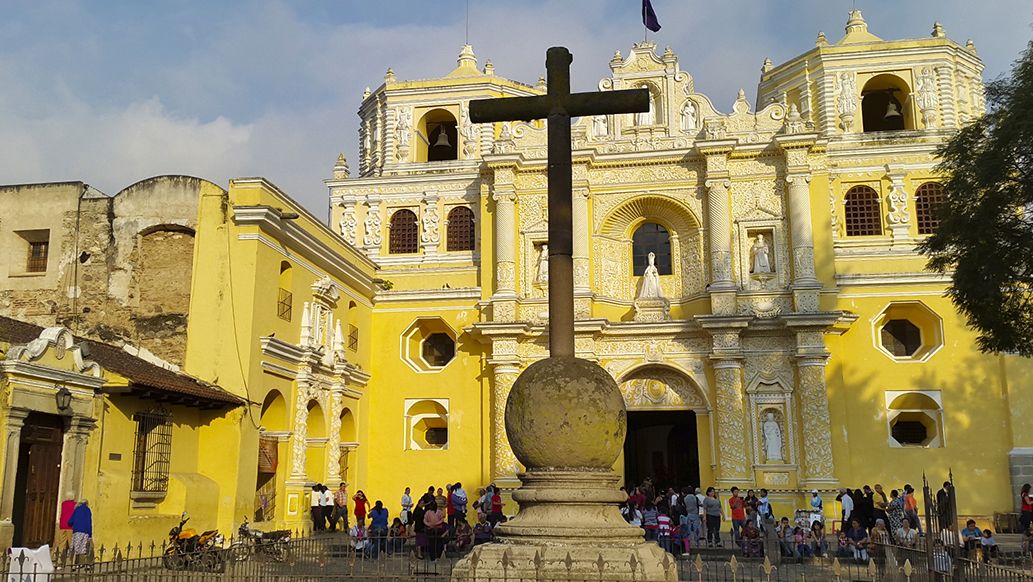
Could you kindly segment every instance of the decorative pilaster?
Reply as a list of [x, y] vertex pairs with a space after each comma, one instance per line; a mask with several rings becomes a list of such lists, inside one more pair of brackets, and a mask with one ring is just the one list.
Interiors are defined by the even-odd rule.
[[905, 189], [904, 180], [905, 175], [903, 171], [891, 169], [888, 174], [891, 182], [891, 189], [888, 196], [889, 204], [889, 211], [886, 217], [892, 233], [894, 246], [910, 244], [910, 212], [908, 206], [908, 200], [909, 196]]
[[589, 247], [591, 236], [589, 225], [589, 213], [588, 209], [590, 192], [587, 188], [576, 188], [573, 193], [573, 251], [572, 256], [573, 262], [574, 290], [575, 294], [582, 293], [591, 293], [589, 278]]
[[343, 407], [343, 395], [337, 391], [331, 394], [330, 425], [326, 447], [326, 459], [327, 467], [325, 480], [330, 486], [343, 480], [340, 470], [341, 444], [340, 440], [341, 424], [341, 414]]
[[835, 481], [832, 451], [831, 424], [825, 370], [828, 354], [825, 349], [823, 332], [819, 329], [799, 329], [797, 333], [797, 355], [798, 394], [801, 417], [806, 425], [802, 432], [803, 448], [803, 462], [802, 485], [828, 484]]
[[19, 460], [21, 431], [29, 410], [13, 409], [7, 410], [7, 422], [5, 438], [5, 454], [4, 481], [3, 486], [0, 490], [0, 525], [6, 524], [9, 528], [12, 521], [15, 490], [15, 482]]
[[493, 419], [493, 477], [494, 481], [509, 480], [515, 485], [515, 476], [521, 468], [512, 450], [506, 433], [505, 418], [506, 403], [511, 390], [519, 374], [519, 366], [509, 364], [496, 364], [494, 368]]
[[308, 380], [300, 377], [297, 380], [297, 397], [293, 431], [291, 439], [291, 470], [289, 479], [295, 482], [304, 483], [307, 479], [306, 465], [307, 442], [307, 425], [309, 396], [308, 395]]
[[708, 235], [710, 246], [711, 278], [710, 291], [734, 291], [735, 287], [732, 277], [731, 209], [729, 195], [730, 181], [724, 177], [719, 179], [710, 179], [705, 182], [707, 190]]
[[953, 74], [952, 68], [946, 65], [936, 66], [937, 83], [942, 121], [945, 128], [957, 128], [957, 117], [954, 97], [953, 94], [954, 89]]
[[497, 188], [492, 197], [495, 202], [495, 231], [496, 287], [495, 296], [499, 298], [515, 298], [515, 208], [516, 196], [515, 191], [509, 189], [501, 190]]
[[382, 242], [382, 230], [381, 203], [379, 201], [367, 203], [366, 215], [363, 226], [363, 245], [367, 255], [372, 258], [379, 256]]
[[440, 222], [438, 203], [439, 198], [437, 192], [426, 192], [424, 196], [424, 206], [422, 210], [422, 227], [420, 230], [421, 244], [424, 256], [428, 260], [437, 254], [440, 240], [440, 230], [439, 226]]
[[809, 184], [811, 179], [810, 174], [793, 174], [786, 177], [788, 187], [787, 192], [793, 250], [793, 288], [819, 288], [820, 284], [815, 275], [814, 250]]
[[716, 386], [719, 457], [718, 462], [718, 482], [737, 482], [748, 478], [746, 444], [749, 440], [745, 418], [745, 399], [743, 387], [743, 363], [741, 359], [733, 358], [720, 358], [713, 361]]
[[72, 418], [70, 427], [65, 436], [62, 456], [61, 485], [59, 489], [62, 498], [81, 499], [82, 484], [86, 461], [86, 451], [89, 435], [97, 425], [93, 418], [76, 416]]

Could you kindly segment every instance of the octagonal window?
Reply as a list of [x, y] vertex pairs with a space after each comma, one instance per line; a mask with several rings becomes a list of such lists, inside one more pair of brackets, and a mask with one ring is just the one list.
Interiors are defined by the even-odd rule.
[[942, 408], [939, 401], [940, 395], [938, 391], [892, 391], [886, 393], [890, 440], [890, 447], [943, 447], [943, 425]]
[[883, 326], [881, 332], [881, 339], [883, 347], [896, 357], [911, 357], [921, 348], [921, 330], [916, 325], [905, 319], [892, 319]]
[[898, 362], [924, 362], [929, 360], [944, 344], [942, 319], [931, 309], [921, 301], [897, 301], [889, 304], [871, 320], [872, 326], [872, 343], [886, 356]]
[[928, 437], [928, 431], [926, 425], [917, 420], [898, 420], [892, 424], [891, 431], [891, 435], [896, 441], [902, 445], [920, 445], [924, 443]]
[[402, 334], [401, 349], [401, 359], [414, 370], [423, 373], [436, 373], [441, 371], [455, 359], [457, 348], [457, 334], [445, 320], [439, 317], [424, 317], [414, 320]]
[[442, 367], [448, 364], [455, 356], [455, 343], [451, 336], [446, 333], [431, 333], [427, 338], [423, 340], [421, 351], [421, 356], [428, 365], [436, 367]]
[[447, 449], [449, 437], [448, 424], [448, 399], [427, 399], [423, 400], [409, 399], [405, 401], [406, 433], [406, 450], [440, 450]]

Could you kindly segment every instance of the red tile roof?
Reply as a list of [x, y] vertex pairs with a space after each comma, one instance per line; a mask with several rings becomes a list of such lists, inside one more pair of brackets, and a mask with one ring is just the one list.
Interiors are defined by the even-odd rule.
[[[142, 397], [156, 400], [208, 408], [236, 407], [245, 404], [245, 400], [215, 385], [205, 382], [181, 372], [176, 372], [152, 363], [131, 354], [119, 347], [86, 338], [76, 338], [78, 344], [86, 346], [88, 353], [85, 357], [96, 362], [104, 369], [120, 374], [129, 380], [131, 390]], [[24, 344], [37, 339], [44, 328], [36, 325], [6, 317], [0, 316], [0, 340], [16, 344]]]

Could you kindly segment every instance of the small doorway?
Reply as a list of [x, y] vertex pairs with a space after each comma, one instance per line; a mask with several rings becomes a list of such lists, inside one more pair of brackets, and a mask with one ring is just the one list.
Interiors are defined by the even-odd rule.
[[45, 544], [53, 544], [57, 518], [63, 442], [63, 423], [59, 416], [31, 412], [27, 417], [21, 433], [17, 472], [16, 476], [13, 519], [14, 531], [13, 542], [15, 546], [35, 548]]
[[700, 476], [696, 414], [691, 411], [628, 411], [628, 430], [624, 448], [624, 467], [625, 483], [630, 487], [636, 486], [651, 476], [657, 492], [669, 487], [700, 486]]

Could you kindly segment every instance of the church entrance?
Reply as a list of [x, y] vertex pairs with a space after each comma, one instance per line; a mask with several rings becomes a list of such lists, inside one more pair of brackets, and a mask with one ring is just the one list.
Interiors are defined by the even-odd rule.
[[689, 410], [670, 410], [666, 411], [628, 411], [628, 430], [624, 448], [624, 482], [630, 488], [640, 484], [650, 476], [658, 492], [669, 487], [700, 486], [699, 449], [696, 414]]
[[13, 523], [14, 527], [13, 545], [35, 548], [45, 544], [52, 544], [57, 523], [57, 513], [63, 442], [63, 428], [61, 418], [53, 415], [30, 413], [21, 431], [20, 446], [15, 484]]

